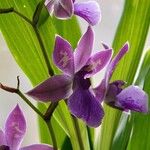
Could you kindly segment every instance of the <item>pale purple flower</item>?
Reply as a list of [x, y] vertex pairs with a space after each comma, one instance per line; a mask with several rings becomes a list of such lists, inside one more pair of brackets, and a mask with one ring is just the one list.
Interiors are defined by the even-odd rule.
[[28, 95], [40, 100], [44, 102], [52, 101], [52, 102], [61, 100], [62, 99], [68, 99], [68, 105], [72, 114], [79, 118], [83, 119], [89, 126], [95, 127], [99, 126], [104, 114], [102, 107], [98, 100], [95, 97], [90, 89], [91, 83], [89, 78], [95, 74], [102, 69], [103, 69], [110, 59], [112, 54], [112, 49], [109, 49], [101, 51], [92, 56], [91, 57], [92, 48], [93, 50], [94, 35], [93, 31], [90, 26], [86, 32], [81, 38], [74, 53], [72, 48], [69, 42], [59, 36], [56, 37], [55, 48], [54, 47], [53, 58], [54, 62], [58, 68], [65, 73], [61, 75], [56, 75], [48, 79], [27, 93]]
[[0, 150], [53, 150], [53, 148], [48, 145], [44, 144], [36, 144], [25, 147], [20, 148], [20, 146], [26, 131], [26, 122], [23, 114], [21, 110], [18, 105], [17, 105], [9, 115], [6, 121], [4, 130], [3, 132], [0, 128]]
[[[148, 112], [148, 95], [141, 89], [137, 86], [132, 85], [128, 87], [123, 89], [123, 87], [125, 84], [125, 82], [120, 80], [115, 81], [111, 83], [109, 83], [111, 77], [117, 65], [120, 60], [125, 54], [128, 50], [129, 47], [127, 42], [121, 49], [117, 55], [111, 60], [107, 68], [105, 76], [101, 83], [98, 87], [94, 89], [96, 97], [101, 101], [103, 101], [109, 105], [109, 106], [122, 110], [128, 111], [128, 110], [141, 112], [146, 113]], [[107, 49], [109, 48], [107, 45], [103, 44], [106, 50]]]
[[45, 2], [45, 6], [46, 6], [50, 14], [51, 13], [53, 12], [56, 17], [62, 19], [66, 19], [72, 17], [73, 14], [77, 15], [81, 17], [87, 21], [90, 25], [95, 25], [99, 22], [101, 18], [101, 14], [100, 9], [98, 3], [94, 1], [80, 2], [75, 2], [75, 0], [46, 0]]

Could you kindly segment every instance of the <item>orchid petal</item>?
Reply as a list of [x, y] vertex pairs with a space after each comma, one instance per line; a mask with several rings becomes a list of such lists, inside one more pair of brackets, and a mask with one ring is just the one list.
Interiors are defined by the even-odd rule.
[[115, 69], [117, 65], [123, 56], [125, 55], [129, 48], [129, 43], [127, 43], [129, 42], [125, 43], [123, 47], [122, 47], [117, 55], [112, 59], [107, 68], [106, 73], [104, 78], [100, 84], [101, 85], [97, 86], [94, 90], [93, 88], [96, 97], [100, 102], [103, 101], [104, 98], [106, 94], [108, 88], [109, 82], [110, 79], [113, 73], [113, 72]]
[[116, 106], [122, 108], [126, 110], [127, 109], [134, 111], [146, 113], [149, 111], [148, 108], [148, 95], [141, 89], [137, 86], [134, 86], [132, 85], [128, 87], [121, 91], [116, 97], [117, 98], [116, 102]]
[[40, 101], [46, 102], [53, 101], [57, 101], [68, 97], [69, 95], [70, 97], [71, 91], [72, 80], [69, 76], [65, 75], [58, 75], [51, 77], [40, 84], [30, 91], [26, 94]]
[[94, 25], [96, 25], [99, 21], [100, 23], [101, 17], [101, 15], [100, 8], [97, 2], [93, 1], [89, 1], [87, 2], [83, 2], [75, 3], [74, 6], [74, 14], [75, 14], [81, 17], [86, 20], [89, 24], [93, 26]]
[[9, 146], [5, 145], [0, 145], [0, 150], [10, 150]]
[[7, 144], [11, 150], [17, 150], [19, 148], [23, 138], [25, 134], [26, 128], [26, 122], [23, 114], [21, 110], [18, 105], [17, 105], [9, 115], [6, 121], [5, 128], [5, 136]]
[[95, 94], [95, 97], [98, 99], [100, 103], [103, 101], [106, 94], [107, 89], [106, 84], [106, 83], [105, 79], [103, 79], [98, 87], [94, 88], [93, 90]]
[[94, 56], [90, 57], [90, 58], [87, 63], [85, 68], [83, 69], [88, 72], [87, 73], [87, 75], [86, 73], [85, 78], [90, 78], [90, 77], [98, 72], [103, 69], [110, 59], [112, 55], [112, 49], [108, 49], [110, 50], [106, 50], [96, 53]]
[[52, 150], [54, 149], [50, 146], [45, 144], [36, 144], [28, 146], [27, 146], [20, 149], [21, 150]]
[[113, 59], [108, 66], [106, 73], [106, 77], [105, 75], [106, 80], [106, 84], [108, 84], [108, 82], [110, 79], [113, 73], [113, 72], [115, 69], [117, 65], [123, 56], [125, 55], [129, 48], [129, 43], [127, 43], [129, 42], [125, 43], [123, 47], [121, 48], [119, 52]]
[[98, 101], [99, 100], [95, 99], [91, 92], [89, 90], [85, 90], [79, 89], [77, 90], [75, 90], [71, 96], [68, 101], [68, 105], [72, 114], [79, 118], [83, 119], [86, 123], [89, 126], [94, 127], [98, 127], [101, 123], [101, 121], [104, 115], [104, 112], [101, 105]]
[[51, 13], [53, 11], [53, 7], [56, 2], [54, 1], [56, 0], [46, 0], [45, 3], [45, 5], [49, 13]]
[[74, 73], [74, 60], [73, 51], [71, 45], [64, 39], [59, 36], [57, 36], [56, 39], [55, 46], [53, 54], [53, 59], [55, 64], [64, 72], [70, 75]]
[[109, 84], [107, 91], [106, 96], [104, 100], [105, 103], [110, 106], [114, 108], [118, 108], [119, 110], [119, 107], [116, 107], [115, 102], [116, 104], [116, 96], [122, 91], [123, 87], [126, 83], [124, 81], [120, 80], [117, 80]]
[[75, 59], [74, 57], [75, 61], [74, 59], [75, 63], [75, 72], [78, 72], [87, 62], [91, 54], [93, 47], [94, 38], [94, 34], [92, 28], [89, 26], [86, 33], [82, 36], [78, 44], [77, 48], [75, 52]]
[[3, 131], [0, 129], [0, 145], [6, 145], [5, 135]]
[[54, 15], [58, 18], [65, 19], [69, 18], [73, 15], [74, 7], [73, 9], [73, 4], [72, 0], [59, 0], [54, 6]]

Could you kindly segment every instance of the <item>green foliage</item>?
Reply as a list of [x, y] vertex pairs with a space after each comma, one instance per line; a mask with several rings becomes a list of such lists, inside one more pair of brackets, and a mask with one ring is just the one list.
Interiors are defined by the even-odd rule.
[[[127, 81], [128, 85], [132, 83], [139, 63], [143, 49], [148, 31], [150, 20], [150, 12], [149, 14], [150, 6], [150, 1], [145, 0], [141, 2], [140, 0], [126, 0], [124, 9], [122, 17], [117, 30], [113, 45], [115, 52], [114, 56], [115, 55], [124, 42], [129, 41], [130, 45], [130, 49], [128, 53], [120, 63], [117, 68], [113, 76], [112, 80], [119, 79]], [[105, 105], [105, 115], [102, 126], [101, 135], [98, 140], [97, 149], [106, 150], [110, 150], [114, 136], [115, 132], [118, 127], [119, 119], [120, 121], [121, 112], [117, 110], [115, 110]]]
[[[44, 57], [42, 51], [41, 46], [36, 35], [36, 33], [32, 25], [27, 22], [15, 13], [11, 12], [12, 13], [2, 14], [0, 16], [0, 28], [11, 52], [16, 61], [21, 68], [32, 83], [34, 85], [36, 85], [42, 81], [49, 77], [48, 71]], [[54, 45], [55, 35], [61, 33], [61, 35], [69, 40], [74, 48], [79, 40], [81, 34], [80, 32], [80, 28], [77, 21], [75, 17], [71, 19], [66, 21], [62, 21], [62, 26], [61, 31], [59, 25], [57, 25], [60, 21], [52, 19], [47, 12], [46, 8], [41, 9], [40, 1], [38, 0], [27, 1], [23, 0], [18, 1], [16, 0], [8, 0], [6, 1], [0, 0], [0, 8], [14, 8], [14, 10], [19, 12], [24, 15], [32, 21], [33, 18], [34, 24], [36, 24], [38, 20], [37, 30], [44, 44], [48, 58], [50, 63], [55, 71], [55, 72], [59, 72], [53, 64], [52, 59], [52, 53]], [[64, 140], [66, 144], [66, 137], [69, 137], [72, 145], [72, 149], [78, 150], [79, 148], [78, 140], [73, 123], [70, 113], [67, 107], [66, 108], [66, 103], [62, 101], [59, 104], [58, 108], [56, 109], [52, 119], [53, 126], [57, 137], [58, 147], [62, 147]], [[41, 141], [45, 143], [52, 143], [45, 124], [40, 120], [40, 125]], [[82, 130], [82, 137], [84, 140], [84, 145], [85, 149], [89, 149], [88, 138], [86, 129], [84, 124], [80, 121], [80, 130]], [[42, 104], [38, 104], [42, 112], [46, 111], [47, 106]], [[38, 11], [41, 11], [41, 16], [39, 16]], [[73, 29], [75, 30], [68, 30], [68, 28]]]
[[[67, 39], [72, 45], [74, 49], [81, 35], [81, 31], [76, 18], [74, 17], [69, 20], [59, 20], [54, 17], [50, 17], [45, 7], [43, 7], [43, 1], [37, 0], [28, 1], [24, 0], [0, 0], [0, 24], [0, 29], [7, 43], [11, 53], [18, 64], [34, 86], [38, 84], [49, 77], [49, 74], [47, 66], [37, 34], [38, 33], [46, 50], [46, 56], [48, 57], [48, 61], [51, 65], [55, 73], [60, 73], [53, 63], [52, 58], [52, 53], [54, 45], [55, 35], [58, 34]], [[119, 48], [128, 40], [130, 44], [130, 50], [129, 52], [120, 63], [114, 73], [112, 80], [120, 79], [127, 81], [128, 84], [132, 84], [141, 58], [150, 22], [150, 1], [146, 0], [126, 0], [124, 10], [116, 34], [113, 45], [115, 51], [114, 55], [118, 52]], [[129, 116], [109, 107], [105, 105], [105, 115], [101, 129], [101, 134], [97, 136], [99, 137], [95, 144], [95, 149], [100, 150], [127, 150], [150, 150], [150, 145], [148, 142], [150, 138], [150, 119], [149, 115], [142, 115], [138, 113], [132, 113], [132, 116]], [[62, 147], [62, 150], [69, 149], [79, 150], [79, 142], [74, 123], [65, 101], [61, 101], [54, 113], [52, 118], [52, 122], [59, 148]], [[137, 79], [136, 84], [142, 87], [150, 95], [150, 51], [148, 51], [145, 56], [142, 66]], [[90, 145], [93, 146], [94, 140], [94, 129], [87, 128], [83, 122], [78, 120], [81, 136], [84, 141], [84, 147], [86, 150], [90, 149]], [[39, 118], [39, 121], [41, 137], [41, 142], [52, 144], [52, 141], [45, 125], [43, 121]], [[43, 113], [47, 110], [48, 105], [38, 104], [38, 106]], [[26, 16], [30, 20], [25, 21], [26, 18], [21, 18], [21, 15]], [[1, 12], [1, 8], [4, 9], [5, 14]]]

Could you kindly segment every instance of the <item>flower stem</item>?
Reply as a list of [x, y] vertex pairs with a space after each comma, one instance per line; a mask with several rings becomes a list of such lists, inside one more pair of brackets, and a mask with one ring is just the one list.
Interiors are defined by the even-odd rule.
[[[15, 10], [15, 9], [11, 7], [12, 8], [0, 9], [0, 14], [14, 13], [23, 19], [30, 24], [33, 28], [36, 35], [42, 51], [46, 65], [47, 65], [49, 75], [52, 76], [54, 75], [54, 72], [51, 66], [46, 50], [43, 43], [42, 39], [38, 30], [38, 28], [35, 23], [19, 12]], [[52, 103], [51, 106], [48, 111], [49, 111], [50, 114], [48, 116], [48, 112], [46, 115], [48, 119], [49, 116], [51, 119], [51, 116], [56, 107], [57, 107], [58, 103], [56, 102], [57, 103]], [[40, 2], [44, 5], [45, 0], [43, 0]], [[40, 15], [40, 13], [37, 14]]]
[[57, 144], [57, 143], [54, 131], [52, 126], [51, 121], [46, 121], [46, 123], [50, 133], [51, 133], [52, 143], [53, 141], [53, 146], [54, 148], [52, 149], [57, 150], [58, 149]]
[[0, 88], [8, 92], [17, 94], [20, 98], [21, 97], [22, 100], [30, 106], [30, 109], [31, 107], [33, 111], [34, 110], [43, 120], [46, 124], [49, 130], [51, 137], [54, 149], [55, 150], [59, 149], [57, 148], [57, 144], [54, 131], [53, 130], [50, 120], [51, 119], [47, 120], [49, 119], [45, 119], [45, 115], [42, 114], [40, 110], [35, 107], [19, 89], [20, 82], [18, 76], [17, 78], [18, 82], [17, 87], [18, 88], [16, 88], [5, 86], [4, 85], [0, 83]]
[[57, 144], [54, 131], [51, 123], [50, 120], [46, 120], [44, 115], [29, 101], [23, 94], [19, 89], [18, 92], [15, 94], [18, 94], [31, 108], [43, 119], [47, 126], [49, 130], [51, 136], [54, 149], [55, 150], [59, 149], [57, 148]]
[[93, 144], [91, 136], [90, 128], [87, 126], [86, 125], [88, 137], [89, 140], [90, 150], [93, 150]]
[[16, 94], [18, 94], [31, 108], [42, 118], [45, 116], [31, 103], [24, 95], [19, 89]]
[[77, 118], [72, 115], [72, 119], [74, 123], [74, 125], [78, 139], [79, 144], [80, 148], [80, 150], [84, 150], [84, 146], [81, 134], [80, 129]]
[[50, 120], [54, 111], [58, 105], [58, 102], [53, 102], [55, 103], [51, 103], [48, 108], [45, 114], [44, 115], [45, 120]]
[[19, 16], [31, 25], [32, 25], [32, 21], [22, 14], [14, 9], [13, 8], [13, 12], [17, 15]]
[[[45, 59], [44, 59], [48, 69], [48, 73], [52, 76], [54, 75], [54, 72], [51, 66], [47, 53], [43, 43], [42, 39], [38, 30], [38, 28], [35, 23], [28, 18], [24, 15], [17, 11], [13, 8], [9, 8], [5, 9], [0, 9], [0, 14], [14, 13], [23, 19], [30, 24], [33, 28], [36, 35], [42, 51], [43, 55]], [[44, 6], [44, 3], [43, 4]]]
[[52, 76], [54, 75], [54, 72], [51, 66], [47, 53], [43, 43], [42, 39], [38, 30], [36, 26], [34, 25], [32, 26], [36, 35], [39, 42], [40, 46], [42, 50], [43, 55], [45, 59], [44, 59], [47, 66], [49, 75]]

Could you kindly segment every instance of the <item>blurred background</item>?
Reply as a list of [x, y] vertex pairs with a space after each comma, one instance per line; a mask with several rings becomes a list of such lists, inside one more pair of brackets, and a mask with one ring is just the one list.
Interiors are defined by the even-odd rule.
[[[96, 0], [99, 4], [101, 9], [102, 17], [100, 24], [99, 24], [94, 27], [95, 35], [95, 39], [94, 52], [96, 52], [102, 49], [101, 42], [102, 41], [110, 45], [112, 44], [116, 29], [123, 9], [124, 1], [125, 0]], [[0, 90], [0, 128], [4, 127], [4, 123], [9, 112], [13, 109], [17, 102], [18, 103], [19, 103], [24, 112], [27, 122], [27, 131], [26, 136], [24, 140], [23, 145], [26, 145], [39, 142], [38, 133], [38, 128], [36, 123], [36, 119], [37, 119], [36, 115], [19, 97], [14, 94], [7, 93], [4, 91]], [[10, 53], [1, 33], [0, 34], [0, 82], [1, 82], [7, 85], [15, 87], [16, 85], [16, 78], [19, 74], [21, 82], [21, 90], [24, 92], [28, 91], [31, 87], [31, 85], [29, 81], [19, 67], [18, 67]], [[93, 81], [94, 85], [98, 84], [103, 74], [104, 73], [98, 73], [93, 79]], [[83, 32], [87, 29], [87, 23], [81, 19], [79, 19], [80, 24]], [[150, 45], [150, 35], [149, 34], [145, 47], [145, 51]], [[31, 102], [35, 103], [34, 101]]]

